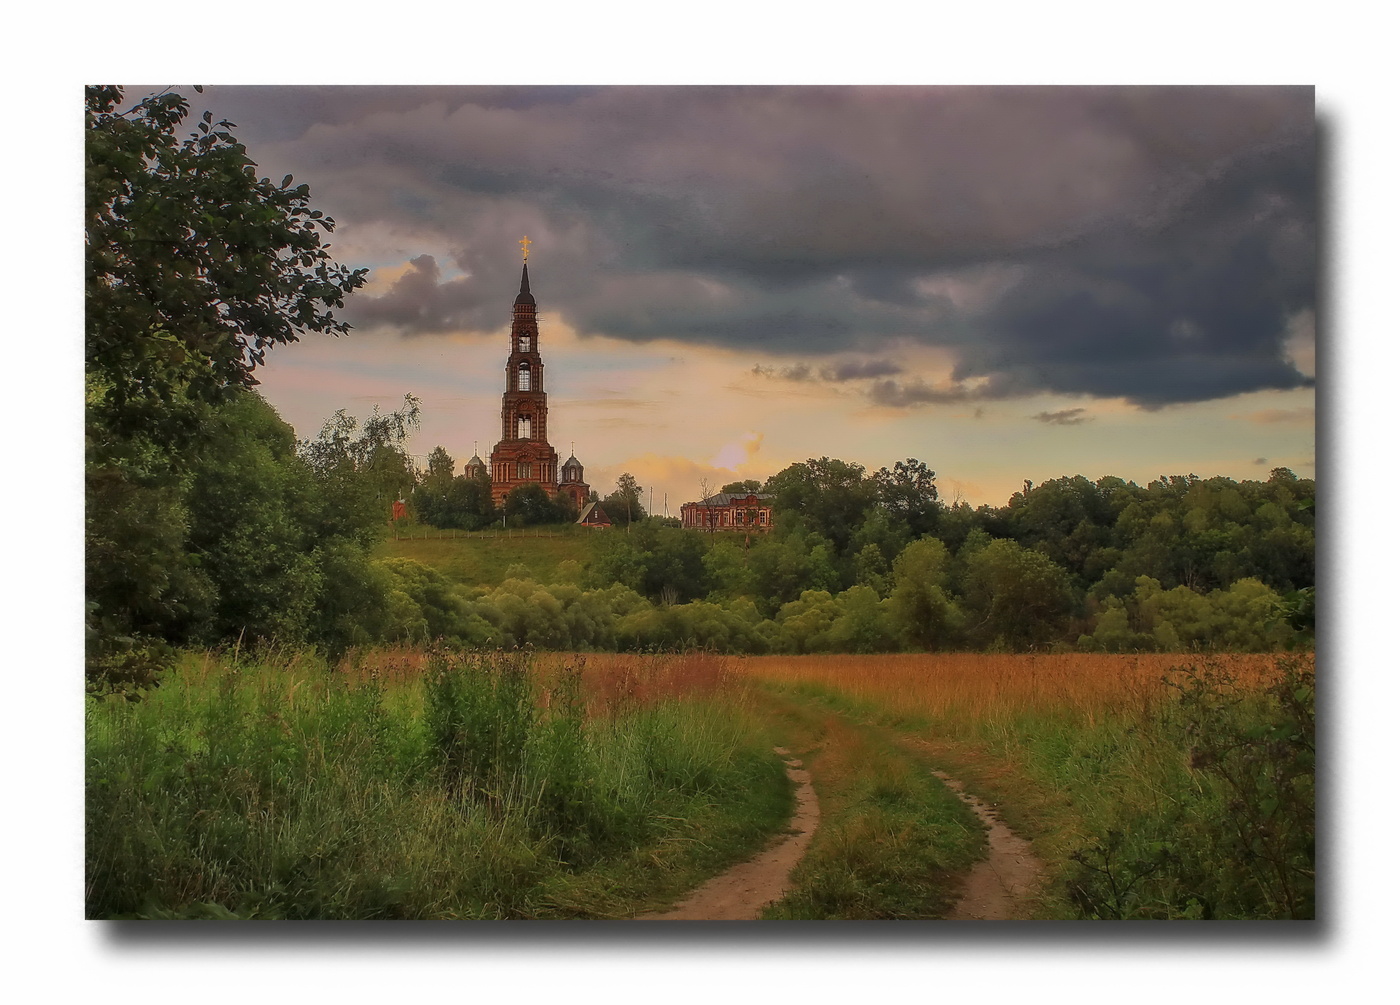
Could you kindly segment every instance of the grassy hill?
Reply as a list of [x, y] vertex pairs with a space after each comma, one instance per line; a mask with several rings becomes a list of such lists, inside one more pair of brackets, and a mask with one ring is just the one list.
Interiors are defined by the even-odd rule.
[[542, 582], [556, 581], [559, 564], [571, 560], [586, 570], [613, 530], [591, 530], [568, 526], [474, 533], [442, 531], [433, 528], [413, 527], [401, 529], [399, 539], [388, 539], [380, 545], [377, 554], [380, 558], [399, 557], [412, 559], [437, 570], [456, 583], [493, 586], [503, 582], [512, 566], [524, 566], [529, 578]]

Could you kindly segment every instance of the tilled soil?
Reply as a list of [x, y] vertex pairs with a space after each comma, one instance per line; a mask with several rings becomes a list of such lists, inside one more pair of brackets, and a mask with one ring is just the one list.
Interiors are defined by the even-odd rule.
[[637, 920], [688, 921], [711, 920], [752, 920], [757, 918], [765, 906], [782, 897], [788, 889], [789, 875], [800, 860], [812, 838], [819, 820], [819, 807], [809, 772], [783, 748], [773, 748], [786, 761], [788, 777], [796, 783], [796, 809], [784, 838], [752, 859], [736, 866], [706, 882], [685, 900], [670, 911], [640, 915]]

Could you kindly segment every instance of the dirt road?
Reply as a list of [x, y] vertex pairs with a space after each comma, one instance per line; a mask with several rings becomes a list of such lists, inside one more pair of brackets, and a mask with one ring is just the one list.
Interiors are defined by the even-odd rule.
[[[754, 858], [736, 866], [705, 883], [672, 910], [641, 915], [636, 920], [692, 921], [755, 920], [767, 905], [781, 898], [789, 887], [789, 876], [803, 856], [820, 820], [819, 805], [809, 772], [782, 747], [774, 750], [786, 760], [788, 777], [796, 784], [796, 810], [784, 837]], [[961, 799], [988, 828], [989, 856], [969, 870], [960, 898], [945, 920], [1013, 920], [1028, 917], [1031, 900], [1044, 869], [1032, 853], [1029, 842], [1012, 832], [986, 802], [966, 792], [962, 782], [937, 769], [931, 772]]]
[[807, 848], [819, 822], [819, 806], [809, 772], [803, 769], [800, 761], [789, 757], [786, 749], [779, 747], [774, 751], [785, 758], [788, 776], [796, 785], [796, 809], [784, 838], [755, 857], [711, 879], [671, 911], [637, 916], [639, 920], [682, 921], [713, 920], [755, 920], [766, 905], [781, 898], [788, 888], [788, 878]]
[[962, 783], [943, 772], [935, 770], [934, 774], [968, 806], [988, 828], [989, 854], [987, 859], [974, 865], [967, 877], [963, 893], [945, 920], [1011, 920], [1025, 917], [1029, 899], [1044, 869], [1032, 853], [1029, 842], [1012, 832], [1000, 819], [993, 808], [977, 797], [966, 793]]

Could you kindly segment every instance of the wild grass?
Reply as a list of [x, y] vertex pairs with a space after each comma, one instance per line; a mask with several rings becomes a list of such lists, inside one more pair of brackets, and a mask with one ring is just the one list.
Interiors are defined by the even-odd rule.
[[[409, 558], [434, 568], [455, 583], [468, 586], [497, 586], [523, 570], [523, 577], [542, 583], [557, 582], [561, 576], [575, 582], [579, 572], [594, 559], [602, 542], [597, 533], [580, 528], [564, 527], [505, 531], [463, 532], [442, 531], [432, 528], [415, 528], [412, 537], [390, 538], [380, 544], [376, 553], [379, 558]], [[560, 565], [571, 561], [577, 563], [578, 569], [570, 566], [561, 574]]]
[[624, 917], [660, 904], [758, 847], [790, 814], [791, 794], [769, 738], [750, 712], [741, 689], [723, 683], [723, 668], [689, 667], [684, 656], [654, 663], [650, 691], [595, 692], [580, 663], [564, 660], [540, 667], [529, 654], [436, 652], [361, 655], [334, 670], [304, 652], [246, 658], [193, 653], [142, 701], [92, 700], [87, 719], [87, 910], [89, 917], [404, 918]]
[[985, 852], [986, 841], [982, 827], [965, 805], [931, 775], [928, 765], [893, 742], [886, 731], [859, 725], [818, 701], [791, 700], [773, 701], [768, 713], [782, 717], [784, 730], [811, 773], [823, 815], [810, 849], [791, 877], [792, 887], [782, 899], [764, 909], [764, 918], [877, 920], [937, 918], [947, 913], [960, 889], [960, 874]]
[[986, 655], [949, 654], [928, 656], [760, 658], [740, 662], [744, 675], [913, 737], [982, 795], [997, 802], [1009, 825], [1031, 838], [1053, 876], [1039, 911], [1044, 917], [1245, 918], [1313, 916], [1313, 664], [1310, 656], [1186, 656]]

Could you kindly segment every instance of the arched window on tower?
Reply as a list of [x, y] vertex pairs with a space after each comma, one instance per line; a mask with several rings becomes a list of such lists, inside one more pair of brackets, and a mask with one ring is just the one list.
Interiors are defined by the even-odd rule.
[[523, 415], [517, 417], [517, 439], [531, 439], [531, 417], [527, 415]]
[[529, 391], [531, 388], [531, 372], [529, 363], [523, 361], [518, 368], [518, 372], [517, 389], [521, 391]]

